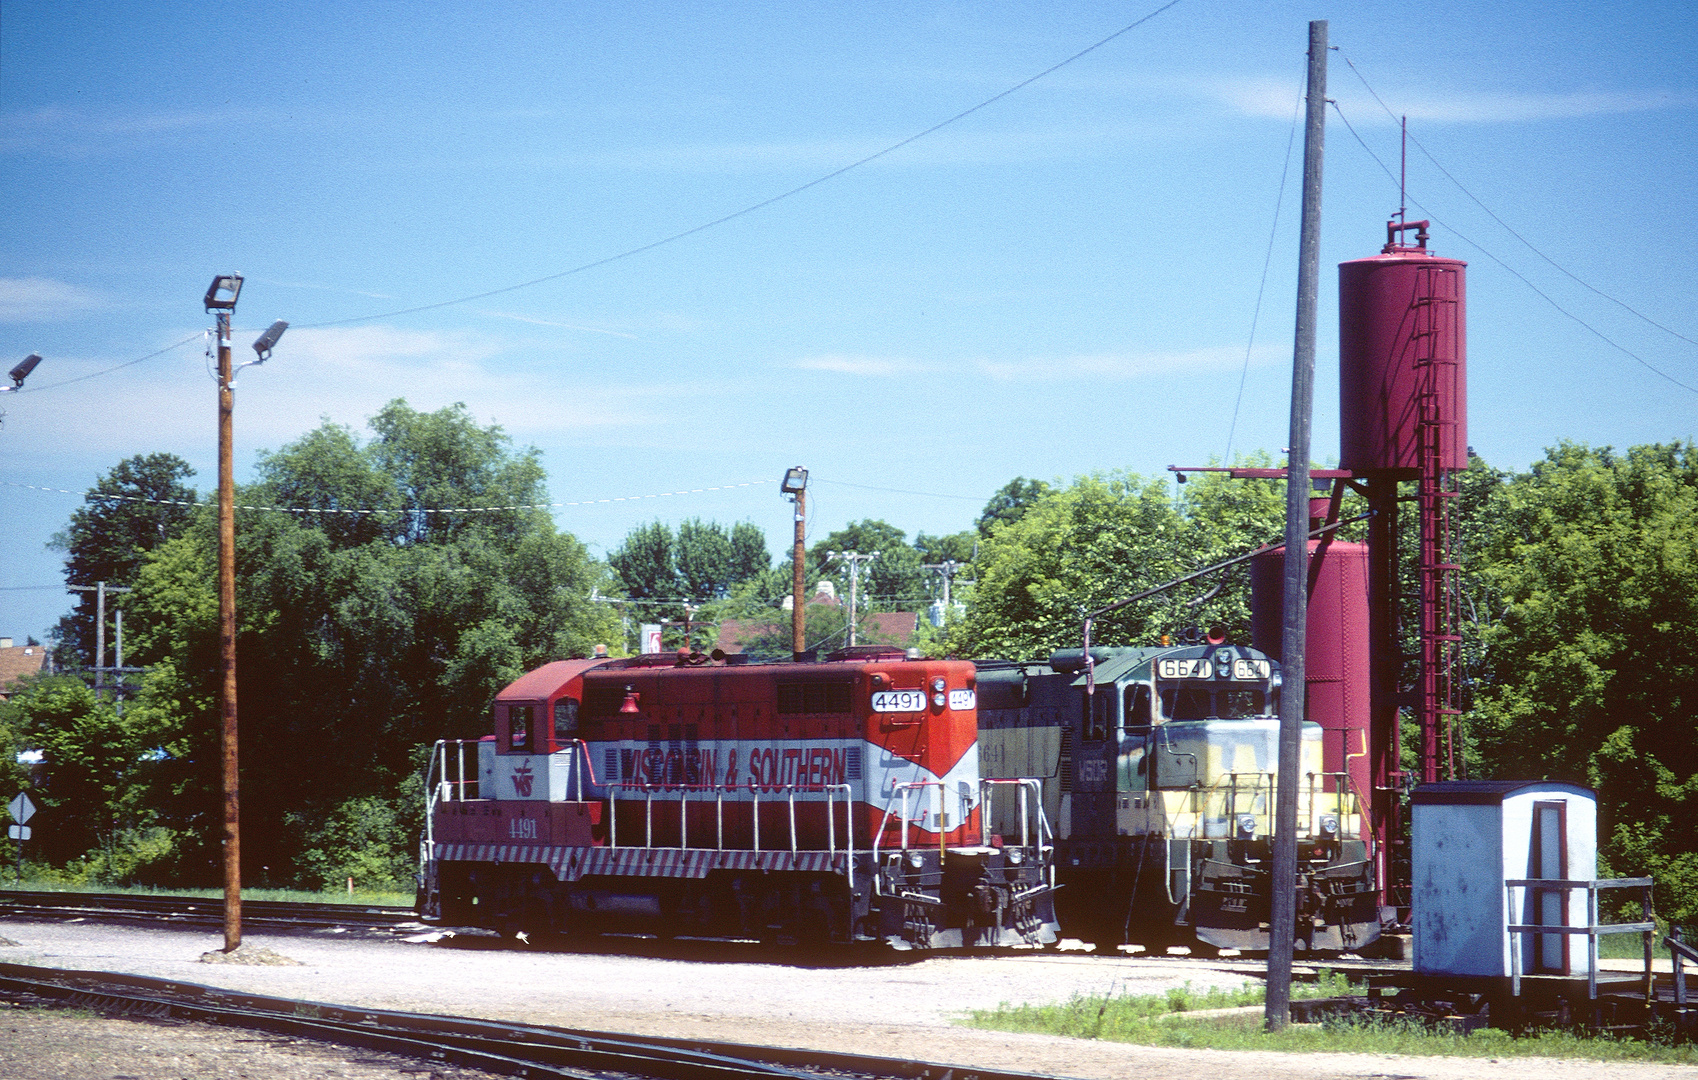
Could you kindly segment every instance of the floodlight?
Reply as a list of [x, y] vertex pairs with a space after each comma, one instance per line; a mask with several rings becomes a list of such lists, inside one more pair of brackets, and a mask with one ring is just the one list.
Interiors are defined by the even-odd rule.
[[257, 363], [262, 363], [269, 359], [272, 350], [287, 328], [289, 323], [283, 320], [278, 320], [272, 324], [252, 346], [258, 357]]
[[10, 370], [9, 377], [13, 380], [14, 389], [22, 386], [24, 381], [40, 362], [42, 358], [39, 354], [32, 353]]
[[782, 482], [781, 491], [785, 494], [796, 494], [805, 490], [808, 477], [808, 470], [800, 466], [788, 468]]
[[[240, 274], [215, 276], [205, 296], [204, 302], [206, 311], [223, 310], [230, 311], [234, 309], [244, 280]], [[228, 293], [227, 298], [220, 294]]]

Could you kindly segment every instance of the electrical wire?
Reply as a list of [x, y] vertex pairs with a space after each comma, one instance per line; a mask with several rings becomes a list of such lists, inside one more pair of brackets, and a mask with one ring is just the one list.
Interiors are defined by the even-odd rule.
[[[665, 246], [748, 215], [802, 193], [888, 155], [980, 111], [1088, 55], [1177, 5], [1181, 0], [1172, 0], [1046, 69], [946, 119], [878, 151], [786, 191], [710, 221], [639, 246], [555, 273], [520, 283], [444, 301], [345, 319], [295, 325], [296, 330], [338, 327], [429, 311], [481, 300], [573, 276]], [[202, 336], [198, 334], [153, 353], [91, 374], [28, 389], [29, 393], [50, 390], [101, 376], [156, 357], [183, 346]]]
[[[1422, 214], [1436, 224], [1447, 229], [1459, 239], [1480, 252], [1516, 278], [1558, 311], [1589, 331], [1607, 344], [1631, 358], [1644, 367], [1674, 385], [1697, 395], [1698, 388], [1682, 382], [1615, 341], [1577, 315], [1562, 306], [1523, 275], [1496, 255], [1440, 219], [1418, 201], [1411, 197], [1410, 202], [1420, 210]], [[1397, 183], [1397, 177], [1361, 137], [1342, 112], [1336, 101], [1329, 101], [1341, 120], [1362, 148], [1386, 173], [1393, 183]]]
[[805, 183], [736, 211], [660, 239], [553, 274], [468, 296], [371, 315], [311, 324], [301, 324], [298, 329], [328, 328], [434, 310], [485, 299], [572, 276], [644, 253], [689, 237], [751, 214], [802, 193], [888, 155], [980, 111], [1099, 49], [1178, 4], [1180, 0], [1170, 1], [1050, 67], [948, 118], [893, 144]]
[[17, 393], [34, 393], [54, 389], [92, 379], [144, 362], [180, 348], [202, 338], [205, 332], [198, 332], [193, 335], [150, 354], [99, 371], [49, 384], [20, 388]]
[[[1597, 288], [1576, 275], [1547, 255], [1500, 217], [1470, 191], [1416, 138], [1405, 133], [1408, 138], [1436, 168], [1483, 211], [1530, 250], [1554, 268], [1578, 284], [1597, 295], [1617, 305], [1650, 325], [1686, 342], [1698, 345], [1698, 339], [1691, 338], [1658, 322], [1617, 298]], [[1387, 114], [1394, 120], [1399, 119], [1373, 88], [1350, 58], [1341, 52], [1341, 56], [1369, 93]]]
[[1299, 89], [1294, 109], [1268, 244], [1254, 309], [1240, 381], [1222, 463], [1230, 465], [1232, 445], [1246, 383], [1260, 311], [1263, 301], [1273, 253], [1295, 137], [1306, 85], [1306, 77]]

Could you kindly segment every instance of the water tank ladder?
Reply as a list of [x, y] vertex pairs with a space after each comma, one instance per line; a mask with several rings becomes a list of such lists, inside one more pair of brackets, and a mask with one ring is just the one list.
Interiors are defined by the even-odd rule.
[[1458, 493], [1453, 473], [1445, 467], [1446, 451], [1455, 438], [1457, 419], [1447, 406], [1459, 400], [1459, 358], [1453, 349], [1458, 339], [1458, 271], [1443, 267], [1423, 267], [1418, 271], [1414, 317], [1414, 360], [1420, 379], [1418, 426], [1418, 481], [1420, 622], [1419, 629], [1420, 663], [1418, 681], [1419, 715], [1422, 736], [1421, 781], [1428, 783], [1441, 779], [1441, 741], [1444, 779], [1456, 776], [1457, 739], [1454, 670], [1460, 640], [1450, 508]]

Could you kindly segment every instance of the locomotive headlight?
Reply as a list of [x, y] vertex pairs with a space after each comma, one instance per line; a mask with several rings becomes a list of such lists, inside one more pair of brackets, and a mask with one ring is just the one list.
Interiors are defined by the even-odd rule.
[[1253, 814], [1241, 814], [1236, 821], [1239, 838], [1248, 839], [1255, 837], [1257, 820]]
[[1019, 848], [1009, 848], [1004, 850], [1004, 856], [1007, 863], [1012, 866], [1020, 866], [1024, 861], [1024, 854]]
[[918, 871], [922, 869], [924, 865], [924, 858], [921, 852], [917, 851], [909, 851], [907, 858], [908, 866], [913, 870]]
[[1335, 815], [1323, 815], [1320, 819], [1320, 830], [1323, 835], [1330, 837], [1336, 837], [1339, 830], [1339, 818]]
[[945, 690], [947, 685], [945, 677], [936, 677], [931, 680], [931, 689], [935, 692], [941, 692]]

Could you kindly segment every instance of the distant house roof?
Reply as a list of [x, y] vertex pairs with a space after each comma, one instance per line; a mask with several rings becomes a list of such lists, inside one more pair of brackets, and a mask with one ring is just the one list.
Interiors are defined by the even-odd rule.
[[0, 700], [6, 699], [13, 692], [15, 685], [20, 678], [40, 672], [46, 659], [46, 648], [41, 645], [27, 645], [0, 648]]

